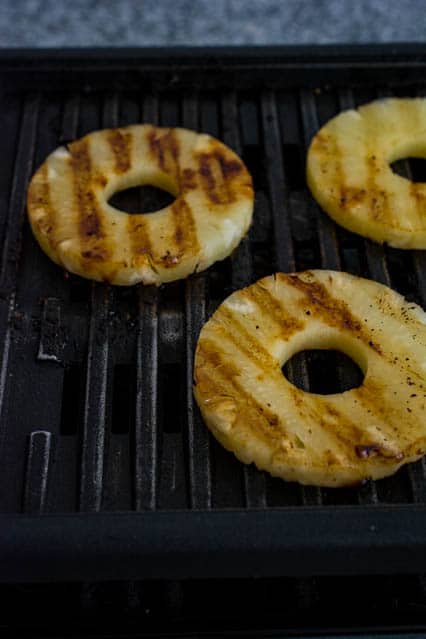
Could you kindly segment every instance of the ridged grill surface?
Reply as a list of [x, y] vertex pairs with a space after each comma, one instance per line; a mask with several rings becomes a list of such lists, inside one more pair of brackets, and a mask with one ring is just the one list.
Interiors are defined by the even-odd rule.
[[[83, 91], [68, 92], [43, 85], [36, 91], [15, 87], [4, 93], [0, 108], [5, 125], [1, 149], [0, 237], [2, 244], [0, 280], [0, 417], [1, 421], [0, 510], [9, 513], [184, 509], [261, 508], [302, 505], [424, 502], [426, 497], [423, 461], [400, 470], [394, 477], [356, 488], [334, 490], [300, 486], [273, 479], [251, 467], [245, 467], [213, 441], [204, 426], [192, 396], [192, 362], [197, 336], [205, 320], [229, 293], [273, 272], [321, 268], [346, 270], [389, 285], [425, 307], [425, 255], [421, 252], [386, 249], [343, 230], [322, 213], [308, 192], [304, 176], [304, 160], [308, 143], [320, 126], [339, 111], [384, 95], [419, 95], [421, 86], [379, 86], [296, 88], [286, 86], [256, 90], [219, 88], [215, 91], [121, 90], [109, 93], [94, 83]], [[253, 176], [256, 195], [254, 222], [249, 234], [230, 258], [189, 279], [160, 287], [113, 288], [68, 275], [50, 261], [37, 246], [25, 216], [25, 195], [30, 176], [55, 147], [93, 130], [140, 122], [192, 128], [217, 136], [243, 158]], [[286, 371], [290, 378], [309, 389], [316, 378], [311, 359], [301, 357]], [[325, 374], [334, 384], [347, 383], [351, 373], [338, 361], [329, 360]], [[120, 195], [121, 206], [135, 211], [144, 204], [137, 189]], [[410, 162], [401, 162], [397, 170], [410, 176]], [[416, 166], [416, 180], [421, 179], [422, 166]]]
[[[2, 125], [0, 167], [0, 513], [17, 514], [176, 510], [266, 509], [310, 505], [317, 516], [327, 507], [351, 503], [362, 516], [367, 504], [414, 504], [426, 504], [425, 462], [401, 469], [394, 477], [352, 489], [321, 489], [282, 482], [239, 463], [209, 436], [192, 397], [193, 355], [200, 327], [229, 293], [273, 272], [323, 268], [346, 270], [387, 284], [426, 307], [426, 258], [424, 253], [383, 248], [341, 229], [320, 211], [305, 187], [304, 162], [307, 145], [319, 126], [341, 110], [387, 95], [424, 96], [424, 52], [404, 50], [394, 60], [379, 49], [360, 61], [352, 52], [288, 52], [283, 58], [251, 52], [241, 66], [234, 53], [219, 64], [210, 52], [200, 65], [187, 56], [177, 62], [171, 54], [159, 59], [152, 52], [144, 58], [102, 53], [102, 60], [70, 54], [64, 66], [63, 56], [5, 57], [0, 64], [0, 113]], [[254, 225], [234, 255], [201, 274], [160, 288], [112, 288], [65, 274], [41, 252], [31, 233], [25, 214], [25, 194], [31, 175], [53, 149], [95, 129], [139, 122], [193, 128], [216, 136], [242, 156], [253, 176], [256, 195]], [[39, 634], [62, 633], [65, 617], [69, 636], [137, 635], [239, 633], [251, 636], [372, 630], [424, 630], [425, 588], [423, 575], [366, 576], [147, 581], [1, 585], [0, 592], [5, 603], [1, 627]], [[315, 362], [313, 358], [297, 357], [286, 367], [286, 375], [307, 389], [356, 383], [356, 372], [339, 359]], [[116, 201], [126, 210], [154, 209], [160, 202], [134, 190], [119, 195]], [[420, 162], [402, 161], [394, 169], [404, 175], [426, 182], [426, 170]]]

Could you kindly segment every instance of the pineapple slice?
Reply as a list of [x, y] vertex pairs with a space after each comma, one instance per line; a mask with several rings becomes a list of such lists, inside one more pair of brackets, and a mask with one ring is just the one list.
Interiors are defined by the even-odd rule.
[[426, 184], [413, 182], [394, 173], [389, 165], [394, 161], [406, 157], [426, 157], [426, 98], [405, 99], [389, 98], [375, 101], [357, 109], [343, 112], [329, 121], [312, 140], [307, 157], [307, 181], [313, 195], [323, 209], [338, 223], [352, 231], [381, 243], [385, 242], [392, 246], [407, 249], [426, 249]]
[[[228, 256], [246, 233], [251, 222], [253, 209], [253, 192], [251, 176], [238, 156], [222, 143], [208, 135], [177, 128], [159, 128], [148, 125], [134, 125], [125, 128], [97, 131], [53, 152], [34, 175], [28, 191], [27, 206], [32, 229], [42, 248], [51, 259], [68, 270], [84, 277], [120, 285], [131, 285], [140, 282], [156, 285], [185, 277], [193, 272], [204, 270], [214, 262]], [[107, 202], [116, 191], [143, 184], [159, 187], [177, 196], [172, 204], [153, 214], [130, 215], [117, 210]]]
[[[215, 437], [241, 460], [289, 481], [330, 487], [354, 484], [369, 478], [377, 479], [392, 474], [402, 465], [420, 458], [426, 451], [426, 313], [386, 286], [341, 272], [319, 270], [292, 274], [278, 273], [236, 292], [226, 299], [202, 329], [196, 350], [194, 394], [205, 421]], [[282, 374], [282, 367], [294, 354], [306, 349], [337, 349], [356, 361], [365, 375], [362, 385], [345, 392], [328, 395], [309, 393], [294, 386]]]

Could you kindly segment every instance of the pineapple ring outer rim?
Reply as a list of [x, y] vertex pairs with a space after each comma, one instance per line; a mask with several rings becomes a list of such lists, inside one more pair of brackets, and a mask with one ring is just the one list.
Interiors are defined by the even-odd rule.
[[[251, 174], [238, 154], [220, 140], [208, 134], [181, 127], [165, 127], [148, 124], [133, 124], [127, 126], [95, 130], [64, 146], [60, 146], [50, 153], [31, 178], [27, 196], [27, 210], [33, 233], [44, 252], [56, 263], [71, 272], [86, 278], [122, 286], [129, 286], [140, 283], [157, 285], [185, 278], [195, 272], [201, 272], [216, 262], [229, 256], [246, 234], [252, 221], [254, 205], [254, 194]], [[186, 249], [182, 254], [180, 263], [177, 268], [172, 267], [164, 268], [162, 264], [154, 263], [148, 255], [144, 263], [134, 268], [124, 266], [114, 269], [114, 276], [105, 275], [101, 267], [97, 275], [86, 274], [84, 267], [76, 266], [74, 257], [69, 259], [63, 253], [60, 241], [54, 248], [36, 227], [34, 207], [30, 202], [31, 190], [41, 171], [56, 154], [63, 157], [71, 155], [68, 146], [86, 140], [91, 142], [96, 136], [118, 131], [122, 132], [131, 131], [136, 129], [152, 131], [156, 134], [172, 131], [185, 136], [189, 134], [194, 138], [190, 151], [195, 162], [196, 153], [211, 145], [223, 153], [227, 160], [241, 164], [241, 172], [237, 179], [246, 180], [247, 186], [243, 194], [242, 188], [235, 201], [225, 204], [216, 205], [209, 200], [201, 211], [195, 207], [192, 212], [195, 223], [206, 210], [211, 218], [211, 228], [221, 235], [226, 243], [225, 249], [219, 240], [212, 250], [209, 240], [200, 238], [198, 232], [196, 239], [199, 250], [186, 261]], [[139, 158], [140, 166], [138, 178], [129, 179], [127, 171], [119, 175], [108, 171], [104, 171], [109, 181], [106, 186], [100, 186], [92, 180], [90, 189], [95, 195], [102, 214], [107, 217], [113, 213], [128, 218], [142, 217], [148, 219], [158, 215], [167, 216], [166, 224], [173, 221], [172, 207], [176, 202], [186, 204], [185, 196], [174, 176], [167, 174], [144, 157]], [[170, 205], [149, 213], [133, 214], [110, 205], [108, 201], [114, 194], [132, 187], [150, 185], [168, 192], [176, 198]], [[94, 176], [102, 175], [102, 165], [95, 159], [92, 166]], [[193, 192], [197, 195], [203, 191], [199, 181]], [[222, 213], [218, 217], [217, 212], [218, 206], [222, 206]], [[149, 179], [141, 177], [149, 173]], [[250, 198], [246, 195], [250, 190]], [[68, 239], [62, 245], [67, 245]], [[227, 232], [230, 238], [226, 238]]]
[[[407, 101], [411, 103], [426, 104], [426, 98], [400, 98], [388, 97], [378, 99], [361, 105], [355, 108], [345, 109], [328, 120], [317, 132], [312, 139], [307, 152], [306, 177], [311, 194], [326, 214], [330, 216], [336, 223], [352, 232], [382, 244], [385, 243], [392, 247], [404, 249], [426, 249], [426, 216], [425, 223], [418, 226], [409, 228], [399, 225], [398, 220], [404, 219], [400, 213], [393, 217], [392, 226], [385, 222], [370, 218], [359, 218], [356, 213], [351, 210], [342, 213], [342, 208], [336, 213], [338, 199], [333, 194], [333, 185], [328, 184], [324, 187], [319, 166], [315, 164], [317, 160], [314, 147], [319, 136], [324, 133], [338, 121], [344, 118], [362, 115], [363, 109], [380, 108], [384, 103], [389, 102], [401, 103]], [[422, 151], [418, 150], [419, 144], [417, 136], [410, 140], [401, 140], [398, 146], [394, 147], [387, 152], [382, 152], [380, 146], [374, 148], [374, 160], [379, 165], [380, 173], [386, 176], [391, 185], [397, 190], [404, 184], [414, 184], [419, 191], [422, 198], [426, 198], [426, 182], [417, 182], [394, 172], [390, 165], [394, 162], [411, 157], [426, 159], [426, 139], [420, 144]], [[363, 154], [353, 154], [354, 158], [371, 156], [371, 150]], [[387, 193], [388, 202], [392, 200], [392, 189], [384, 189]], [[424, 135], [426, 128], [426, 116], [420, 133]], [[367, 189], [364, 183], [357, 186], [360, 191]]]
[[[261, 279], [247, 287], [236, 291], [223, 301], [212, 316], [204, 325], [199, 336], [194, 361], [194, 383], [193, 392], [203, 418], [209, 429], [218, 441], [229, 451], [235, 454], [240, 461], [247, 464], [254, 463], [259, 470], [265, 470], [273, 476], [307, 485], [314, 485], [326, 487], [338, 487], [354, 485], [369, 479], [379, 479], [394, 474], [401, 466], [419, 459], [426, 453], [426, 431], [422, 439], [422, 452], [409, 457], [397, 456], [391, 460], [381, 459], [382, 465], [375, 466], [380, 470], [373, 475], [368, 472], [369, 458], [365, 462], [365, 469], [354, 480], [353, 469], [339, 468], [333, 470], [333, 474], [328, 477], [318, 471], [313, 464], [308, 468], [291, 468], [278, 471], [270, 460], [265, 463], [265, 456], [250, 453], [248, 459], [244, 441], [245, 433], [240, 437], [241, 449], [229, 437], [236, 416], [226, 404], [232, 396], [224, 397], [222, 404], [200, 390], [198, 380], [199, 372], [204, 366], [199, 360], [200, 347], [207, 331], [218, 314], [231, 298], [265, 280], [271, 280], [280, 274], [275, 274]], [[375, 380], [386, 381], [381, 373], [377, 374], [378, 364], [369, 348], [357, 341], [350, 329], [344, 329], [348, 331], [349, 341], [357, 347], [352, 351], [341, 346], [337, 349], [346, 354], [358, 364], [364, 375], [361, 385], [339, 393], [327, 395], [311, 393], [295, 386], [282, 374], [285, 385], [292, 387], [301, 398], [307, 396], [331, 399], [338, 397], [351, 398], [359, 388], [370, 387]], [[321, 273], [348, 278], [357, 284], [364, 282], [378, 286], [411, 308], [414, 317], [417, 313], [420, 322], [426, 326], [426, 313], [421, 307], [413, 303], [408, 303], [402, 296], [392, 289], [378, 282], [339, 271], [323, 270], [314, 270], [287, 274], [299, 276]], [[293, 344], [282, 345], [282, 350], [273, 354], [281, 368], [295, 353], [314, 348], [313, 344], [306, 341], [306, 335], [297, 340], [304, 328], [289, 339]], [[324, 341], [336, 349], [336, 343], [332, 341], [337, 332], [332, 328]], [[321, 478], [314, 479], [319, 473]]]

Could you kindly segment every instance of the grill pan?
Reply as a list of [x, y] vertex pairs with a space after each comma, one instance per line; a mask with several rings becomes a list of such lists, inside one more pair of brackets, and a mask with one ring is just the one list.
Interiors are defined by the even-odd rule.
[[[284, 576], [426, 572], [426, 468], [423, 460], [402, 469], [391, 478], [349, 489], [322, 489], [281, 482], [237, 461], [211, 438], [192, 399], [192, 359], [201, 324], [230, 292], [277, 270], [288, 271], [322, 267], [352, 272], [388, 284], [411, 300], [426, 306], [425, 254], [421, 252], [383, 248], [340, 228], [321, 212], [305, 188], [304, 159], [308, 143], [321, 124], [341, 110], [386, 95], [412, 96], [425, 94], [426, 48], [403, 45], [396, 47], [357, 47], [87, 51], [3, 51], [0, 56], [0, 109], [3, 133], [0, 151], [0, 481], [0, 578], [3, 582], [208, 577]], [[195, 277], [159, 288], [113, 288], [65, 274], [39, 250], [25, 217], [25, 192], [33, 171], [54, 148], [91, 130], [143, 121], [168, 126], [185, 126], [217, 136], [242, 156], [253, 176], [256, 193], [254, 222], [249, 235], [231, 257]], [[300, 358], [288, 373], [298, 383], [313, 389], [319, 374], [314, 361]], [[322, 361], [320, 376], [338, 384], [354, 375], [343, 361]], [[426, 170], [419, 162], [401, 161], [394, 170], [426, 182]], [[121, 195], [121, 207], [138, 211], [140, 193], [135, 191]]]

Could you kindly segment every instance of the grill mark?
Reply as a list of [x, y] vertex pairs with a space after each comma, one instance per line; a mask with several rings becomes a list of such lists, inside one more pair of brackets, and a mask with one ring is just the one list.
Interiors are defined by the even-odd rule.
[[[342, 153], [337, 142], [336, 136], [330, 136], [329, 140], [332, 147], [331, 156], [334, 160], [335, 172], [335, 177], [336, 181], [341, 193], [345, 190], [345, 177], [342, 164]], [[330, 155], [327, 159], [329, 160]]]
[[368, 155], [366, 159], [367, 163], [367, 191], [370, 197], [370, 203], [369, 212], [371, 217], [376, 221], [385, 221], [389, 224], [393, 221], [390, 215], [390, 211], [388, 199], [388, 195], [385, 190], [378, 188], [376, 182], [376, 175], [381, 173], [382, 169], [377, 164], [377, 158], [375, 154]]
[[367, 210], [372, 218], [377, 221], [384, 220], [389, 220], [389, 206], [388, 195], [385, 190], [378, 188], [375, 179], [375, 175], [381, 172], [381, 168], [377, 164], [377, 157], [373, 154], [366, 156], [367, 172], [366, 188], [357, 188], [345, 186], [345, 176], [341, 159], [342, 153], [339, 147], [336, 137], [330, 135], [328, 141], [331, 147], [328, 152], [335, 161], [335, 182], [337, 189], [340, 209], [351, 211], [354, 206], [364, 204], [368, 207]]
[[223, 204], [222, 200], [220, 196], [216, 190], [217, 184], [211, 166], [211, 154], [199, 154], [199, 173], [201, 177], [201, 185], [203, 189], [205, 194], [208, 198], [211, 201], [215, 204]]
[[[369, 434], [357, 426], [354, 422], [350, 420], [326, 400], [317, 399], [320, 407], [317, 414], [317, 418], [318, 426], [337, 440], [336, 445], [337, 449], [350, 459], [358, 457], [357, 449], [363, 446], [378, 446], [370, 441]], [[324, 415], [328, 415], [329, 420], [325, 419]]]
[[74, 185], [77, 209], [79, 214], [79, 221], [78, 228], [81, 241], [83, 245], [93, 240], [99, 241], [105, 237], [102, 221], [102, 212], [97, 208], [94, 195], [90, 188], [91, 180], [91, 163], [87, 141], [81, 140], [70, 145], [71, 159], [71, 163], [73, 171]]
[[243, 171], [243, 165], [241, 161], [234, 159], [231, 160], [227, 159], [225, 155], [218, 150], [215, 150], [214, 156], [220, 165], [221, 169], [223, 175], [225, 180], [229, 179], [241, 174]]
[[414, 182], [410, 180], [410, 196], [414, 203], [414, 206], [417, 225], [421, 221], [426, 211], [426, 195], [423, 191], [423, 184]]
[[[221, 351], [216, 343], [208, 339], [203, 339], [197, 350], [197, 356], [202, 358], [209, 366], [208, 371], [203, 380], [199, 380], [199, 366], [196, 367], [196, 386], [208, 386], [208, 394], [211, 395], [211, 385], [220, 381], [220, 394], [236, 399], [241, 409], [245, 405], [255, 412], [247, 426], [252, 430], [265, 436], [267, 440], [281, 440], [287, 436], [285, 429], [278, 415], [258, 402], [236, 379], [242, 375], [237, 367], [227, 361], [227, 355]], [[233, 392], [230, 396], [231, 388]]]
[[245, 296], [253, 300], [263, 313], [271, 318], [280, 330], [280, 336], [289, 339], [291, 335], [303, 329], [305, 325], [305, 322], [297, 319], [287, 313], [278, 301], [268, 290], [257, 282], [256, 284], [244, 290]]
[[[326, 400], [320, 397], [313, 398], [308, 394], [291, 385], [289, 389], [297, 411], [299, 413], [301, 420], [310, 420], [317, 425], [317, 428], [331, 435], [331, 439], [328, 450], [324, 451], [324, 456], [328, 457], [328, 453], [333, 453], [333, 457], [338, 453], [344, 458], [354, 458], [354, 444], [357, 440], [362, 441], [360, 435], [362, 432], [356, 426], [340, 413]], [[345, 424], [346, 430], [352, 434], [349, 439], [342, 433], [338, 431], [339, 426], [326, 420], [323, 416], [326, 414], [334, 419], [340, 420], [340, 425]], [[335, 458], [334, 462], [341, 464], [339, 459]], [[315, 407], [314, 401], [317, 402], [320, 408]], [[322, 459], [322, 455], [317, 455], [318, 458]], [[331, 450], [330, 446], [335, 450]]]
[[366, 189], [360, 189], [352, 187], [347, 187], [342, 185], [340, 192], [340, 201], [339, 201], [341, 209], [350, 209], [354, 206], [363, 204], [368, 196]]
[[173, 236], [176, 247], [176, 256], [181, 261], [183, 255], [188, 258], [196, 254], [199, 250], [199, 246], [195, 221], [190, 206], [183, 197], [178, 197], [170, 207], [175, 227]]
[[329, 162], [331, 156], [334, 160], [336, 196], [341, 210], [350, 210], [358, 204], [365, 204], [370, 217], [376, 221], [385, 220], [389, 222], [390, 218], [390, 214], [389, 199], [386, 190], [377, 188], [375, 176], [377, 173], [381, 173], [381, 168], [377, 163], [377, 158], [373, 153], [366, 156], [366, 171], [367, 175], [366, 188], [361, 188], [347, 187], [345, 183], [345, 176], [341, 160], [342, 154], [338, 144], [336, 136], [319, 132], [315, 139], [315, 148], [318, 153], [323, 156], [322, 170], [323, 174], [329, 171], [325, 165]]
[[243, 166], [241, 162], [236, 160], [228, 160], [222, 152], [218, 148], [213, 154], [220, 167], [223, 183], [223, 187], [226, 194], [226, 203], [231, 203], [235, 201], [236, 197], [233, 187], [233, 182], [235, 177], [241, 174], [243, 170]]
[[330, 194], [339, 199], [340, 205], [343, 209], [346, 202], [346, 191], [345, 182], [341, 159], [342, 155], [337, 143], [336, 137], [322, 129], [315, 136], [312, 141], [310, 152], [319, 158], [321, 175], [328, 175], [331, 167], [334, 171], [333, 179], [329, 178], [327, 183], [331, 183]]
[[180, 173], [179, 185], [179, 189], [182, 195], [187, 192], [196, 188], [197, 186], [197, 175], [196, 171], [190, 168], [186, 168]]
[[151, 263], [153, 262], [151, 241], [150, 240], [146, 221], [142, 215], [129, 215], [127, 218], [127, 228], [130, 245], [132, 259], [132, 263], [136, 261], [137, 264], [144, 256]]
[[[281, 375], [281, 368], [279, 364], [271, 355], [268, 351], [261, 346], [246, 329], [231, 310], [222, 305], [216, 317], [217, 321], [221, 322], [222, 331], [225, 337], [229, 339], [235, 346], [240, 351], [256, 366], [262, 368], [264, 372], [271, 376], [275, 371]], [[222, 320], [226, 320], [223, 325]], [[236, 329], [235, 333], [232, 329]]]
[[315, 279], [312, 272], [306, 271], [314, 280], [310, 282], [306, 282], [296, 274], [284, 275], [286, 274], [278, 274], [284, 281], [300, 291], [306, 299], [301, 301], [300, 305], [302, 306], [307, 302], [310, 312], [321, 318], [326, 323], [331, 326], [350, 331], [353, 334], [361, 339], [371, 348], [377, 353], [381, 355], [382, 351], [379, 345], [373, 342], [369, 334], [366, 334], [364, 328], [356, 317], [353, 316], [348, 307], [342, 300], [336, 298], [330, 294], [322, 283]]
[[[371, 381], [369, 385], [363, 385], [351, 391], [356, 395], [358, 401], [362, 404], [370, 419], [374, 418], [380, 422], [380, 428], [387, 440], [388, 446], [399, 446], [395, 444], [395, 439], [400, 440], [404, 430], [394, 426], [394, 419], [392, 413], [392, 408], [388, 406], [389, 396], [385, 402], [382, 396], [379, 388], [375, 386], [371, 388]], [[385, 456], [382, 452], [381, 456], [393, 459], [401, 458], [402, 453], [393, 453], [389, 448]]]
[[[199, 167], [198, 171], [201, 177], [201, 185], [207, 197], [215, 204], [230, 204], [234, 202], [238, 195], [237, 191], [243, 192], [247, 188], [252, 189], [251, 177], [249, 183], [240, 184], [234, 189], [235, 179], [244, 174], [244, 165], [239, 159], [228, 159], [218, 144], [212, 144], [214, 150], [209, 152], [198, 154]], [[219, 183], [215, 177], [212, 163], [216, 163], [220, 171], [221, 179]]]
[[129, 170], [131, 166], [131, 143], [132, 137], [130, 132], [123, 132], [118, 129], [113, 129], [108, 132], [107, 139], [115, 159], [115, 169], [117, 173], [123, 173]]
[[[329, 449], [320, 454], [316, 454], [313, 448], [309, 447], [308, 454], [319, 460], [321, 464], [327, 463], [328, 455], [332, 454], [334, 463], [342, 465], [342, 457], [359, 463], [359, 459], [367, 459], [368, 455], [360, 456], [360, 450], [374, 448], [376, 456], [380, 456], [383, 461], [393, 461], [400, 458], [398, 454], [392, 454], [390, 450], [386, 450], [383, 445], [372, 442], [368, 434], [357, 426], [328, 402], [316, 399], [319, 405], [318, 409], [305, 400], [300, 395], [295, 402], [297, 409], [302, 408], [307, 416], [316, 424], [318, 429], [323, 431], [330, 436]], [[252, 426], [261, 426], [261, 431], [269, 439], [281, 439], [285, 436], [292, 437], [285, 430], [279, 416], [270, 411], [254, 399], [235, 378], [241, 376], [240, 371], [233, 365], [226, 362], [227, 356], [219, 351], [217, 344], [209, 340], [203, 340], [203, 344], [200, 348], [200, 353], [211, 366], [215, 376], [208, 374], [206, 381], [211, 395], [211, 388], [214, 384], [218, 395], [222, 394], [229, 397], [230, 385], [234, 391], [231, 397], [240, 397], [256, 411]], [[214, 382], [218, 375], [222, 379], [220, 384]], [[334, 421], [326, 420], [323, 415], [329, 415]], [[260, 425], [265, 419], [268, 425]]]
[[174, 174], [178, 182], [180, 181], [180, 168], [179, 163], [180, 145], [174, 129], [158, 129], [152, 128], [148, 133], [148, 141], [150, 152], [153, 157], [164, 172]]

